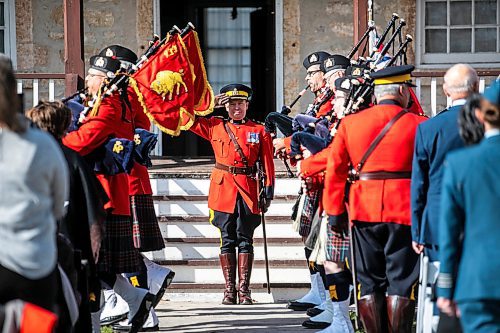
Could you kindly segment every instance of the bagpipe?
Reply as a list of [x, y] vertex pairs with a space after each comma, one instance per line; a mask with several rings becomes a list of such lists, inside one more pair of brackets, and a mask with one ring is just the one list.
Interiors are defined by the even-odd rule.
[[[74, 129], [76, 129], [97, 114], [103, 101], [116, 93], [126, 97], [127, 90], [134, 91], [138, 102], [149, 119], [161, 130], [172, 135], [179, 135], [181, 130], [187, 130], [192, 124], [196, 115], [204, 115], [213, 111], [214, 100], [212, 88], [208, 82], [199, 44], [198, 36], [192, 23], [188, 23], [183, 30], [174, 25], [163, 40], [156, 34], [150, 42], [149, 46], [142, 56], [133, 64], [121, 62], [120, 69], [104, 81], [96, 95], [91, 97], [83, 89], [64, 99], [65, 104], [78, 114]], [[146, 166], [151, 166], [149, 155], [157, 143], [157, 135], [143, 129], [136, 128], [133, 141], [122, 138], [110, 138], [95, 153], [95, 171], [111, 175], [123, 172], [129, 172], [134, 161]], [[122, 109], [122, 120], [128, 122], [124, 117]]]
[[[393, 13], [385, 29], [371, 49], [368, 57], [362, 57], [367, 52], [369, 41], [369, 37], [371, 33], [377, 33], [372, 21], [365, 32], [347, 56], [352, 61], [351, 69], [348, 75], [350, 78], [350, 88], [345, 99], [343, 112], [338, 118], [331, 132], [333, 138], [344, 116], [357, 112], [364, 108], [369, 107], [372, 103], [372, 96], [374, 88], [374, 80], [370, 75], [377, 71], [397, 64], [407, 64], [407, 57], [406, 55], [409, 44], [414, 40], [408, 33], [403, 41], [402, 30], [406, 25], [405, 20], [399, 18], [399, 14]], [[351, 59], [357, 51], [358, 52], [363, 43], [366, 43], [357, 60]], [[415, 96], [412, 91], [412, 101], [418, 103]], [[392, 56], [388, 56], [389, 51], [392, 47]], [[390, 37], [384, 45], [384, 42], [388, 36]], [[399, 19], [399, 25], [395, 25]], [[393, 32], [389, 35], [391, 28]]]
[[[357, 112], [363, 103], [367, 103], [372, 94], [374, 86], [371, 74], [376, 71], [396, 64], [396, 61], [403, 65], [407, 63], [407, 52], [409, 43], [411, 43], [413, 39], [411, 35], [407, 35], [403, 41], [402, 30], [406, 25], [405, 20], [399, 18], [398, 14], [394, 13], [383, 32], [371, 50], [368, 57], [362, 57], [366, 51], [368, 43], [368, 37], [375, 29], [371, 23], [367, 30], [355, 46], [348, 55], [349, 59], [358, 51], [361, 45], [365, 42], [365, 47], [357, 60], [351, 60], [354, 70], [351, 71], [353, 77], [350, 91], [344, 105], [345, 108], [344, 115]], [[384, 43], [392, 28], [392, 33], [386, 43]], [[392, 48], [392, 56], [388, 57], [388, 51]], [[399, 19], [399, 25], [395, 25]]]

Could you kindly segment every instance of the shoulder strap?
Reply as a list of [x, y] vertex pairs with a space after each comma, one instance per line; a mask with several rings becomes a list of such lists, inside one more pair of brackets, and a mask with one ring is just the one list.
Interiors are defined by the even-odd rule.
[[388, 122], [377, 136], [372, 142], [360, 161], [357, 165], [356, 169], [358, 173], [360, 172], [368, 158], [373, 152], [387, 133], [396, 122], [404, 115], [409, 112], [405, 109], [403, 109]]
[[240, 156], [245, 167], [248, 167], [248, 163], [247, 159], [242, 150], [229, 126], [228, 122], [224, 121], [224, 127], [226, 131], [234, 145], [237, 152]]

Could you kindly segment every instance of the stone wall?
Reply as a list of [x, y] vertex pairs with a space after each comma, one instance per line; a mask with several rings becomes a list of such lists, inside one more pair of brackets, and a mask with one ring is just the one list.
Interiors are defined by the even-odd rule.
[[[284, 21], [283, 25], [284, 35], [284, 92], [285, 103], [290, 103], [304, 86], [305, 70], [302, 65], [302, 60], [311, 52], [322, 50], [332, 53], [347, 54], [353, 46], [353, 0], [284, 0]], [[411, 0], [404, 0], [397, 2], [393, 2], [382, 0], [374, 0], [374, 18], [379, 34], [384, 30], [393, 12], [397, 13], [408, 23], [402, 33], [415, 36], [415, 24], [416, 2]], [[293, 109], [294, 114], [304, 110], [312, 100], [312, 94], [307, 93]], [[414, 62], [413, 46], [409, 52], [409, 63]]]
[[[64, 53], [63, 0], [16, 0], [16, 35], [18, 71], [23, 72], [60, 73], [64, 72]], [[153, 33], [153, 4], [151, 0], [84, 0], [84, 41], [85, 61], [88, 62], [88, 58], [109, 44], [120, 44], [130, 48], [139, 54], [142, 53]]]

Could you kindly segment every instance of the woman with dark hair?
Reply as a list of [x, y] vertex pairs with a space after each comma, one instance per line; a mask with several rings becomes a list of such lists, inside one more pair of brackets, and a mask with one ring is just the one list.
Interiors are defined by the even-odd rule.
[[16, 298], [27, 301], [52, 311], [56, 300], [57, 290], [56, 264], [57, 260], [56, 237], [56, 221], [63, 217], [68, 191], [68, 170], [64, 157], [56, 141], [49, 135], [37, 129], [29, 127], [26, 118], [18, 113], [19, 102], [16, 92], [16, 81], [10, 60], [4, 56], [0, 56], [0, 241], [0, 305]]
[[498, 288], [498, 278], [500, 274], [500, 251], [498, 245], [500, 234], [500, 212], [498, 205], [500, 197], [500, 82], [497, 80], [486, 90], [474, 112], [479, 122], [484, 124], [485, 134], [480, 143], [454, 152], [448, 155], [445, 164], [441, 202], [441, 211], [439, 223], [440, 271], [437, 283], [438, 297], [437, 304], [443, 312], [451, 316], [460, 316], [463, 332], [500, 332], [500, 288]]
[[475, 113], [477, 109], [480, 109], [480, 104], [482, 96], [478, 93], [471, 95], [463, 106], [459, 114], [458, 122], [459, 126], [459, 132], [466, 145], [470, 145], [478, 143], [481, 141], [484, 135], [484, 126], [476, 117]]
[[[69, 169], [69, 198], [67, 208], [67, 213], [64, 218], [60, 220], [58, 245], [59, 251], [59, 262], [72, 282], [73, 288], [77, 289], [82, 297], [79, 309], [79, 317], [75, 327], [75, 331], [91, 331], [90, 312], [96, 312], [99, 307], [100, 283], [97, 273], [96, 264], [99, 258], [99, 253], [103, 233], [102, 229], [106, 214], [103, 207], [109, 199], [92, 171], [83, 158], [73, 150], [61, 144], [64, 135], [66, 134], [71, 121], [71, 111], [61, 102], [52, 102], [42, 101], [36, 106], [26, 112], [27, 117], [39, 128], [51, 134], [58, 142], [65, 156]], [[87, 272], [83, 271], [78, 267], [73, 267], [73, 263], [82, 259], [88, 262]], [[68, 325], [68, 320], [64, 320], [59, 326], [61, 330], [61, 324]], [[78, 251], [75, 257], [72, 247]], [[63, 241], [69, 239], [70, 245]]]

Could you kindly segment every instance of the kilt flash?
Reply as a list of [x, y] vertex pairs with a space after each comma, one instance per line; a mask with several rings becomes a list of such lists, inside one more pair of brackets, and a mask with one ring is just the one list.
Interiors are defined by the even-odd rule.
[[336, 236], [328, 225], [327, 232], [328, 237], [326, 245], [326, 260], [334, 262], [343, 262], [350, 257], [349, 239], [350, 238], [346, 237], [342, 239]]
[[101, 245], [99, 260], [97, 264], [98, 271], [102, 272], [119, 274], [120, 273], [130, 273], [140, 271], [140, 263], [142, 259], [138, 250], [134, 247], [132, 237], [132, 224], [130, 216], [108, 214], [105, 221], [105, 235]]
[[155, 210], [154, 211], [153, 197], [150, 195], [138, 195], [130, 196], [131, 209], [133, 226], [133, 232], [134, 246], [142, 252], [160, 250], [164, 248], [165, 244], [158, 223]]

